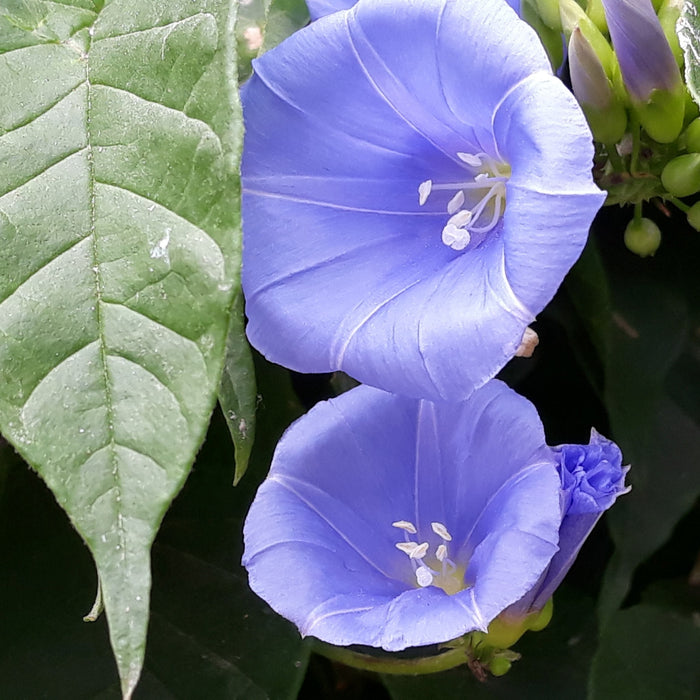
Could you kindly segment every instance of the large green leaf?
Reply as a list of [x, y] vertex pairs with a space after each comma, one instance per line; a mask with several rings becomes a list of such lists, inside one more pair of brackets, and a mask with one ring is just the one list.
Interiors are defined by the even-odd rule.
[[136, 0], [45, 2], [38, 0], [2, 0], [0, 15], [0, 232], [3, 254], [0, 264], [0, 429], [42, 476], [90, 548], [97, 565], [124, 695], [130, 696], [138, 680], [144, 653], [150, 583], [149, 550], [162, 516], [182, 484], [204, 434], [219, 384], [231, 301], [238, 284], [238, 161], [241, 135], [235, 71], [235, 0], [164, 0], [153, 4]]
[[685, 61], [685, 78], [688, 88], [696, 103], [700, 105], [700, 0], [684, 0], [682, 11], [677, 26], [679, 40], [683, 50]]
[[600, 645], [592, 666], [589, 700], [655, 700], [663, 698], [678, 700], [691, 700], [700, 696], [700, 668], [698, 664], [698, 652], [700, 648], [700, 630], [690, 617], [644, 605], [639, 605], [629, 609], [617, 612], [602, 637]]

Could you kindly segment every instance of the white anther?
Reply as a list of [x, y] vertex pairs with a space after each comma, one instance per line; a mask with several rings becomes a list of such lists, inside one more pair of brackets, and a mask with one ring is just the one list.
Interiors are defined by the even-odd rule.
[[539, 343], [539, 339], [537, 333], [529, 327], [526, 327], [519, 346], [516, 351], [515, 356], [528, 358], [532, 356], [535, 348]]
[[432, 584], [433, 580], [433, 575], [429, 569], [425, 566], [421, 566], [415, 572], [418, 585], [422, 587], [426, 587]]
[[445, 525], [439, 522], [432, 522], [431, 525], [433, 532], [446, 541], [451, 541], [452, 537], [448, 531]]
[[436, 557], [438, 561], [442, 562], [446, 559], [447, 555], [447, 548], [445, 544], [440, 544], [436, 550]]
[[462, 228], [470, 223], [472, 219], [472, 211], [464, 209], [457, 212], [448, 220], [447, 225], [448, 226], [452, 225], [458, 228]]
[[447, 224], [442, 231], [442, 242], [449, 247], [457, 251], [464, 250], [469, 244], [471, 237], [469, 233], [466, 229], [460, 228], [452, 224]]
[[448, 214], [455, 214], [455, 212], [458, 212], [463, 205], [465, 201], [465, 197], [464, 192], [461, 190], [454, 195], [447, 205], [447, 210]]
[[411, 534], [416, 534], [417, 530], [415, 526], [409, 521], [401, 520], [402, 521], [397, 521], [391, 524], [393, 527], [401, 529]]
[[425, 204], [432, 190], [433, 181], [429, 179], [421, 183], [418, 188], [419, 198], [419, 205], [422, 206]]
[[480, 167], [483, 162], [479, 155], [462, 152], [457, 153], [458, 158], [468, 165], [475, 167]]
[[422, 559], [425, 555], [429, 547], [428, 542], [425, 542], [415, 547], [410, 555], [411, 559]]
[[396, 548], [410, 556], [408, 557], [414, 558], [413, 555], [414, 551], [419, 547], [418, 543], [410, 541], [408, 542], [401, 542], [395, 544]]
[[486, 173], [479, 173], [474, 177], [474, 181], [478, 183], [490, 179], [488, 174]]

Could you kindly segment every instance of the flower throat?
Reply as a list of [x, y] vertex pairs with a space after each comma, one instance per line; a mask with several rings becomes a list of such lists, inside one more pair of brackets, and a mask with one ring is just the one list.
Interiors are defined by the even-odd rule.
[[[450, 534], [442, 523], [436, 522], [431, 523], [432, 530], [442, 541], [435, 549], [434, 554], [429, 555], [429, 542], [419, 543], [411, 540], [408, 536], [417, 534], [417, 528], [411, 522], [402, 520], [392, 523], [393, 527], [403, 530], [405, 541], [396, 543], [396, 547], [408, 556], [413, 569], [417, 585], [421, 587], [434, 586], [440, 588], [448, 594], [452, 595], [468, 587], [464, 582], [464, 569], [459, 567], [448, 557], [448, 546], [452, 539]], [[429, 564], [426, 559], [434, 560]]]
[[[470, 180], [463, 182], [434, 184], [432, 180], [423, 181], [418, 187], [419, 205], [423, 206], [433, 191], [444, 190], [450, 191], [457, 190], [446, 206], [447, 212], [450, 217], [442, 231], [442, 242], [449, 247], [458, 251], [464, 250], [470, 243], [475, 235], [481, 237], [496, 226], [505, 210], [506, 200], [506, 183], [510, 175], [510, 165], [494, 160], [484, 152], [473, 154], [458, 152], [457, 157], [468, 166], [479, 171]], [[467, 194], [473, 190], [486, 190], [486, 192], [472, 208], [464, 207], [467, 200]], [[490, 213], [490, 220], [486, 220]]]

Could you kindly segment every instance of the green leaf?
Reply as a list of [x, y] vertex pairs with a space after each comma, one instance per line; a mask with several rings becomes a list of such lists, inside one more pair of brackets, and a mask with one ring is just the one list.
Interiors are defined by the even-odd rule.
[[599, 648], [593, 662], [588, 700], [656, 700], [660, 698], [671, 698], [678, 700], [697, 698], [700, 694], [700, 675], [698, 671], [698, 650], [700, 646], [700, 629], [689, 616], [682, 616], [646, 605], [640, 605], [616, 613], [602, 636]]
[[[628, 590], [635, 568], [667, 540], [677, 522], [691, 507], [700, 492], [700, 416], [673, 386], [696, 387], [700, 365], [697, 360], [698, 342], [693, 330], [697, 322], [692, 320], [698, 306], [698, 291], [671, 282], [672, 269], [659, 276], [659, 270], [639, 270], [630, 275], [618, 267], [610, 272], [613, 283], [611, 324], [606, 369], [605, 402], [609, 412], [613, 436], [621, 446], [625, 461], [632, 464], [629, 478], [633, 490], [611, 509], [607, 519], [616, 548], [606, 573], [600, 599], [601, 619], [605, 621], [621, 604]], [[684, 256], [679, 250], [679, 264]]]
[[680, 43], [683, 50], [685, 61], [685, 82], [695, 102], [700, 105], [700, 0], [684, 0], [682, 11], [676, 27]]
[[225, 417], [235, 448], [235, 465], [234, 486], [238, 483], [246, 472], [255, 436], [255, 416], [257, 401], [257, 395], [252, 355], [245, 336], [243, 313], [243, 295], [239, 292], [234, 299], [232, 320], [227, 341], [224, 371], [219, 391], [219, 402]]
[[148, 552], [165, 510], [182, 485], [206, 429], [220, 379], [231, 299], [237, 287], [240, 245], [237, 171], [241, 134], [232, 31], [237, 3], [232, 0], [167, 1], [114, 0], [102, 9], [100, 2], [15, 2], [0, 23], [0, 239], [0, 376], [0, 430], [44, 479], [89, 546], [98, 568], [124, 697], [132, 695], [143, 661], [151, 577]]
[[263, 43], [260, 53], [270, 50], [276, 46], [289, 36], [309, 22], [309, 15], [305, 0], [271, 0], [267, 9]]

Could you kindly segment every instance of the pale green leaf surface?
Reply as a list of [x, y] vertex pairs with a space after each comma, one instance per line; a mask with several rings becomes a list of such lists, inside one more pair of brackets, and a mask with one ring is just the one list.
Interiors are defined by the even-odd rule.
[[687, 86], [695, 102], [700, 105], [700, 0], [684, 0], [682, 11], [677, 24], [677, 30], [680, 43], [684, 53], [685, 63], [685, 78]]
[[0, 0], [0, 239], [4, 253], [0, 263], [0, 424], [3, 433], [40, 473], [90, 547], [101, 578], [112, 643], [126, 696], [133, 691], [143, 661], [150, 585], [149, 550], [162, 516], [183, 483], [206, 428], [220, 378], [231, 298], [238, 285], [239, 231], [237, 166], [240, 150], [240, 127], [232, 31], [237, 3], [232, 0], [141, 2], [137, 0], [116, 0], [106, 5], [80, 0], [59, 3]]

